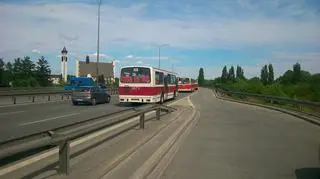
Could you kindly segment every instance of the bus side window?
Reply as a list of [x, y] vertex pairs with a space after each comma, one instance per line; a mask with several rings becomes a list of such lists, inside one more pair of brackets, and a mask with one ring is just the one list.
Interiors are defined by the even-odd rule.
[[155, 72], [156, 85], [157, 84], [163, 84], [164, 80], [164, 74], [161, 72]]

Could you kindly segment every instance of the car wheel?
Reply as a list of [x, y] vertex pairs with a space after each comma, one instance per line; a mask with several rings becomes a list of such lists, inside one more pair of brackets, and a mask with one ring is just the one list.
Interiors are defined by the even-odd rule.
[[106, 96], [105, 102], [108, 103], [110, 103], [110, 96]]
[[72, 101], [73, 106], [74, 105], [78, 105], [78, 102], [76, 101]]
[[94, 107], [97, 103], [95, 98], [94, 97], [91, 101], [91, 103]]

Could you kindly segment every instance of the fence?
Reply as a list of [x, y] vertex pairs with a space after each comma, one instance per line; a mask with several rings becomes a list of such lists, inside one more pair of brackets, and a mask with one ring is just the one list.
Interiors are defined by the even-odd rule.
[[219, 95], [225, 97], [233, 98], [241, 100], [253, 102], [264, 103], [270, 105], [276, 106], [293, 110], [317, 117], [320, 117], [320, 103], [318, 102], [306, 101], [302, 100], [298, 100], [284, 97], [267, 95], [251, 93], [241, 92], [232, 91], [228, 90], [229, 91], [218, 88], [214, 88], [215, 92]]
[[[162, 105], [156, 105], [145, 109], [137, 110], [128, 109], [134, 112], [129, 114], [115, 120], [101, 120], [97, 121], [89, 120], [81, 122], [60, 128], [54, 129], [50, 131], [44, 132], [21, 138], [1, 143], [0, 146], [0, 160], [7, 157], [11, 156], [34, 149], [50, 145], [59, 146], [59, 173], [68, 174], [69, 170], [70, 144], [71, 140], [78, 138], [82, 136], [96, 131], [103, 128], [116, 124], [135, 117], [139, 116], [139, 126], [141, 130], [145, 128], [145, 114], [151, 111], [156, 111], [156, 119], [160, 121], [160, 115], [161, 111], [170, 112], [174, 111], [174, 108]], [[105, 115], [97, 118], [102, 118], [106, 117]]]
[[[68, 91], [61, 89], [57, 90], [51, 89], [49, 90], [36, 90], [16, 91], [1, 91], [0, 93], [0, 97], [4, 98], [5, 97], [9, 97], [12, 102], [12, 104], [17, 104], [19, 96], [20, 97], [28, 97], [27, 101], [23, 101], [26, 102], [30, 102], [34, 103], [36, 101], [36, 97], [38, 96], [42, 96], [42, 97], [47, 99], [47, 101], [51, 101], [53, 96], [57, 96], [57, 95], [61, 96], [58, 98], [62, 100], [67, 99], [69, 99], [72, 92], [73, 91]], [[111, 95], [115, 95], [118, 94], [118, 89], [116, 88], [109, 88], [111, 89], [107, 89], [107, 92], [111, 94]]]

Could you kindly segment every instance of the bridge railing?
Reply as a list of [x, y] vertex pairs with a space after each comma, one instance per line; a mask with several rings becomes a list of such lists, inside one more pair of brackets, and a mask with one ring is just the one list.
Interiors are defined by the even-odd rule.
[[107, 127], [126, 121], [135, 117], [139, 117], [139, 122], [132, 127], [139, 126], [140, 130], [145, 128], [145, 115], [149, 112], [156, 111], [156, 119], [160, 121], [160, 114], [162, 110], [168, 113], [177, 110], [174, 108], [158, 104], [150, 107], [149, 108], [139, 109], [130, 108], [116, 113], [122, 113], [126, 111], [131, 111], [130, 113], [122, 115], [118, 118], [114, 118], [109, 120], [104, 120], [102, 119], [113, 114], [109, 114], [90, 119], [58, 128], [24, 137], [0, 143], [0, 160], [12, 156], [35, 149], [42, 147], [49, 146], [59, 146], [59, 162], [58, 160], [59, 173], [65, 174], [69, 174], [69, 168], [70, 146], [71, 140], [73, 140]]
[[[41, 96], [44, 100], [44, 97], [47, 101], [51, 101], [53, 96], [57, 97], [58, 96], [60, 97], [57, 99], [66, 100], [64, 99], [69, 99], [72, 92], [73, 91], [69, 91], [62, 89], [58, 89], [51, 88], [49, 89], [44, 90], [44, 89], [24, 90], [0, 91], [0, 98], [8, 98], [11, 102], [11, 104], [16, 104], [19, 102], [19, 98], [22, 99], [22, 97], [28, 97], [22, 102], [30, 102], [34, 103], [36, 101], [37, 97]], [[106, 90], [110, 93], [108, 94], [114, 95], [118, 94], [118, 89], [116, 88], [107, 88]]]
[[244, 101], [256, 103], [260, 103], [279, 107], [297, 111], [297, 112], [301, 112], [312, 116], [320, 118], [320, 102], [316, 102], [301, 100], [293, 99], [285, 97], [268, 95], [251, 93], [234, 91], [221, 89], [219, 88], [214, 88], [213, 90], [215, 91], [217, 95], [224, 97], [231, 98]]

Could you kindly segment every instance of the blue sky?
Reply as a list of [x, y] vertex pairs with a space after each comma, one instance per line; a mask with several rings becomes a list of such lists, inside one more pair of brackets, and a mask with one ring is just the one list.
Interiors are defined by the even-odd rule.
[[[139, 64], [158, 66], [157, 44], [168, 44], [161, 48], [161, 67], [169, 70], [173, 66], [175, 71], [183, 75], [197, 76], [200, 67], [203, 67], [207, 78], [212, 78], [220, 75], [223, 66], [240, 65], [244, 68], [246, 76], [251, 77], [259, 74], [262, 66], [267, 63], [273, 63], [277, 75], [281, 74], [297, 62], [301, 63], [303, 69], [316, 73], [320, 72], [320, 1], [315, 0], [185, 0], [137, 1], [125, 0], [118, 1], [102, 0], [101, 13], [101, 34], [100, 45], [103, 62], [115, 59], [117, 63], [117, 69], [121, 66]], [[75, 62], [76, 58], [84, 60], [86, 55], [91, 55], [91, 60], [95, 60], [97, 33], [97, 9], [96, 0], [0, 0], [0, 21], [2, 25], [0, 29], [0, 56], [8, 61], [18, 57], [29, 55], [35, 59], [42, 55], [46, 57], [53, 69], [53, 73], [60, 73], [59, 53], [65, 45], [70, 52], [69, 73], [73, 74], [75, 70]]]

